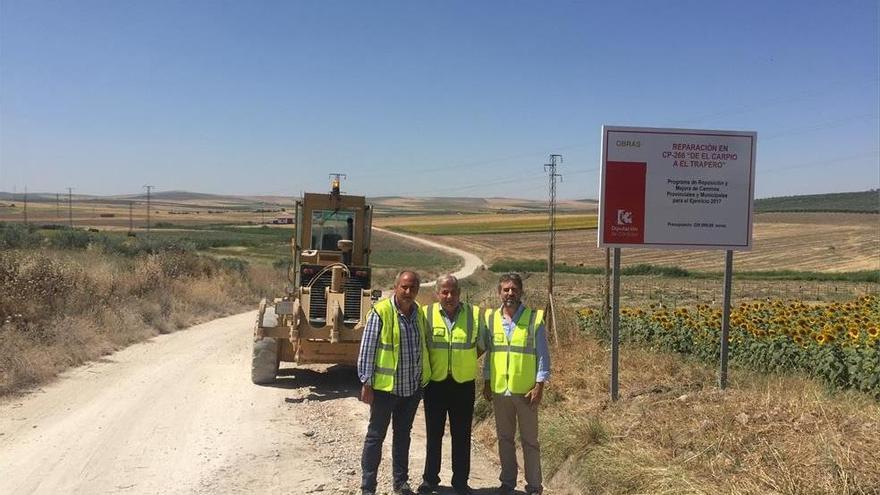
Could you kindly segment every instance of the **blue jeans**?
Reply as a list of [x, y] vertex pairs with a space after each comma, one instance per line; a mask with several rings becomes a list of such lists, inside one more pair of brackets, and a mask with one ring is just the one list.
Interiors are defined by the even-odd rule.
[[370, 417], [364, 444], [361, 462], [362, 472], [362, 479], [361, 490], [376, 491], [378, 469], [381, 462], [383, 443], [390, 423], [393, 429], [392, 444], [392, 469], [394, 488], [408, 482], [409, 452], [412, 425], [422, 394], [421, 390], [408, 397], [400, 397], [387, 392], [374, 391], [373, 401], [370, 407]]

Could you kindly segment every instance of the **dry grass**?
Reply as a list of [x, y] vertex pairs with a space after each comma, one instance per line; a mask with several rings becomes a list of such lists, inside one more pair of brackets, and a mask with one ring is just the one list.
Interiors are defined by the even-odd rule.
[[[569, 415], [600, 422], [610, 435], [607, 444], [579, 440], [586, 447], [571, 453], [576, 457], [554, 474], [555, 485], [576, 487], [572, 494], [590, 490], [596, 493], [780, 493], [784, 494], [835, 493], [876, 493], [880, 488], [880, 461], [876, 456], [880, 443], [880, 406], [857, 394], [829, 394], [820, 385], [800, 377], [766, 376], [734, 369], [729, 391], [715, 389], [715, 370], [677, 356], [655, 353], [645, 349], [623, 348], [621, 360], [621, 399], [615, 404], [608, 399], [607, 382], [609, 355], [603, 344], [589, 338], [575, 338], [570, 345], [557, 348], [554, 384], [560, 398], [547, 416]], [[567, 445], [551, 435], [543, 439], [549, 451]]]
[[160, 333], [167, 333], [224, 315], [254, 307], [262, 292], [273, 292], [281, 278], [278, 273], [266, 267], [255, 266], [242, 273], [224, 267], [220, 262], [186, 253], [163, 253], [131, 259], [108, 255], [99, 252], [7, 251], [0, 254], [0, 396], [48, 381], [62, 371]]
[[[880, 448], [880, 406], [857, 394], [828, 394], [821, 386], [804, 378], [760, 375], [733, 369], [730, 389], [723, 392], [715, 388], [715, 370], [677, 356], [656, 353], [643, 349], [623, 347], [621, 362], [621, 400], [612, 404], [608, 395], [608, 350], [597, 340], [578, 337], [554, 349], [554, 374], [541, 415], [541, 436], [544, 467], [554, 493], [594, 494], [653, 493], [822, 494], [878, 493], [880, 489], [880, 461], [875, 454]], [[477, 438], [494, 447], [494, 426], [488, 420], [477, 427]]]
[[[730, 372], [730, 387], [724, 392], [716, 388], [716, 369], [691, 359], [632, 346], [621, 348], [620, 379], [620, 401], [612, 402], [608, 393], [610, 352], [606, 343], [580, 333], [571, 307], [563, 304], [558, 310], [560, 344], [552, 347], [553, 373], [540, 418], [544, 473], [554, 494], [637, 494], [880, 494], [880, 405], [863, 394], [851, 392], [831, 393], [815, 381], [799, 376], [767, 375], [734, 368]], [[482, 295], [474, 301], [496, 304], [492, 295], [494, 276], [483, 274], [467, 288]], [[532, 276], [525, 281], [530, 305], [541, 307], [546, 302], [540, 292], [544, 279]], [[475, 429], [475, 438], [495, 450], [494, 422], [490, 418]], [[485, 411], [488, 406], [479, 399], [476, 409]]]

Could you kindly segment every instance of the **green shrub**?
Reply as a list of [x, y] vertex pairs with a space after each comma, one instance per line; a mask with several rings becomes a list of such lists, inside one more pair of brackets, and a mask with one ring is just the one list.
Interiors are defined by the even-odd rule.
[[288, 258], [279, 258], [272, 262], [272, 267], [279, 270], [283, 270], [287, 271], [292, 265], [292, 260]]
[[623, 267], [621, 270], [621, 275], [652, 275], [663, 276], [673, 278], [683, 278], [693, 276], [688, 270], [675, 266], [661, 266], [646, 264], [638, 264], [631, 266]]
[[41, 244], [42, 238], [34, 227], [26, 225], [14, 223], [0, 223], [0, 249], [19, 249], [35, 247]]
[[248, 262], [239, 258], [223, 258], [220, 262], [223, 269], [227, 271], [235, 273], [242, 276], [246, 274], [249, 264]]
[[65, 229], [63, 230], [59, 230], [56, 235], [50, 237], [50, 245], [55, 248], [60, 249], [86, 249], [92, 240], [92, 235], [87, 231], [72, 229]]

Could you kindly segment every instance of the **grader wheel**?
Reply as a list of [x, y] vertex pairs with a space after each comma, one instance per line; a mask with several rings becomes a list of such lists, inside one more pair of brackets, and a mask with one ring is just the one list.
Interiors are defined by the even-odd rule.
[[253, 348], [252, 365], [252, 370], [251, 374], [253, 383], [262, 385], [274, 383], [279, 369], [279, 345], [275, 338], [267, 337], [254, 342]]
[[280, 343], [273, 337], [263, 337], [262, 327], [273, 327], [277, 325], [277, 316], [274, 311], [274, 307], [265, 305], [265, 300], [261, 302], [255, 329], [255, 339], [253, 344], [251, 377], [254, 384], [270, 384], [274, 382], [279, 370], [280, 358]]

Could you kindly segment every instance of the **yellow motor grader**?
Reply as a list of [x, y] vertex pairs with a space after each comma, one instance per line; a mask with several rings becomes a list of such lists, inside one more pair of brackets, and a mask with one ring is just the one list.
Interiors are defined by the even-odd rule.
[[320, 363], [355, 365], [366, 318], [373, 304], [381, 295], [381, 291], [371, 289], [371, 270], [369, 265], [372, 210], [363, 196], [341, 195], [339, 181], [343, 174], [332, 174], [330, 194], [305, 193], [295, 206], [295, 234], [291, 241], [292, 261], [288, 277], [291, 283], [284, 297], [261, 301], [255, 326], [252, 362], [252, 381], [257, 384], [268, 384], [275, 381], [281, 361], [299, 364]]

